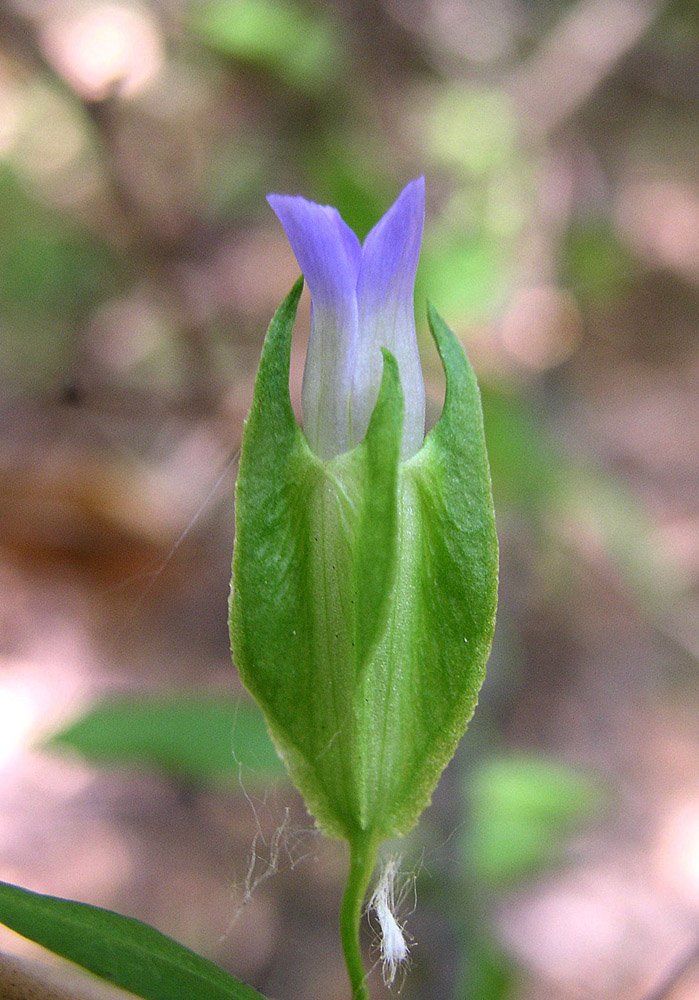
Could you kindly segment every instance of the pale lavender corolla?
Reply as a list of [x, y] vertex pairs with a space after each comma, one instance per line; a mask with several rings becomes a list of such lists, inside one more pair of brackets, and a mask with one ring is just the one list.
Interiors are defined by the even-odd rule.
[[391, 208], [369, 233], [362, 245], [335, 208], [320, 205], [297, 196], [270, 194], [267, 199], [283, 226], [311, 294], [311, 327], [303, 379], [302, 400], [304, 431], [312, 450], [325, 461], [354, 447], [364, 438], [378, 395], [382, 374], [381, 346], [387, 348], [397, 360], [405, 404], [400, 458], [405, 461], [419, 450], [424, 439], [425, 394], [417, 344], [414, 311], [414, 286], [424, 223], [424, 177], [409, 182]]

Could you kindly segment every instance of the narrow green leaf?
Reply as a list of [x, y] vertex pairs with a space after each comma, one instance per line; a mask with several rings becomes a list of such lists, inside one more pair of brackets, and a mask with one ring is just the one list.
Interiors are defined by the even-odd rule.
[[258, 708], [229, 696], [216, 696], [199, 692], [124, 697], [103, 701], [66, 728], [52, 735], [44, 745], [49, 749], [67, 748], [76, 751], [90, 762], [103, 766], [146, 766], [188, 782], [217, 785], [235, 780], [241, 767], [247, 779], [268, 779], [284, 773], [283, 765], [270, 740], [264, 720]]
[[218, 966], [144, 923], [108, 910], [73, 901], [40, 894], [6, 883], [0, 883], [0, 921], [14, 931], [88, 970], [101, 978], [146, 1000], [265, 1000], [256, 990], [232, 977]]

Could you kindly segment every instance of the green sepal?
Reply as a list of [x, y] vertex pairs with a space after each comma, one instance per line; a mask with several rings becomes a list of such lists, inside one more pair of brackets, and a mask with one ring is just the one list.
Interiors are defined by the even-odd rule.
[[459, 341], [431, 306], [428, 311], [430, 329], [445, 369], [446, 389], [442, 415], [417, 454], [399, 467], [398, 555], [390, 611], [383, 635], [377, 644], [355, 700], [362, 713], [358, 725], [361, 758], [359, 766], [367, 810], [363, 818], [365, 827], [384, 837], [408, 833], [429, 801], [440, 775], [453, 754], [476, 707], [494, 632], [497, 598], [498, 548], [479, 390], [474, 373]]
[[291, 333], [301, 285], [297, 285], [276, 313], [267, 335], [244, 436], [236, 496], [236, 532], [231, 603], [231, 636], [234, 658], [244, 682], [262, 708], [275, 741], [308, 806], [326, 832], [358, 843], [404, 833], [416, 822], [475, 707], [493, 632], [497, 582], [497, 546], [479, 395], [475, 378], [459, 342], [432, 311], [431, 328], [445, 368], [447, 385], [443, 415], [413, 459], [399, 463], [403, 402], [396, 360], [385, 350], [381, 390], [364, 442], [324, 464], [310, 450], [293, 416], [288, 390]]
[[359, 822], [358, 784], [350, 747], [356, 737], [354, 701], [358, 677], [384, 622], [396, 560], [397, 481], [403, 405], [397, 363], [384, 351], [384, 370], [378, 400], [364, 440], [352, 451], [323, 464], [311, 451], [293, 415], [288, 390], [291, 334], [302, 283], [298, 283], [278, 310], [269, 327], [256, 380], [252, 406], [244, 431], [236, 493], [236, 538], [234, 550], [230, 621], [232, 652], [242, 679], [262, 708], [275, 743], [308, 806], [326, 832], [348, 839]]

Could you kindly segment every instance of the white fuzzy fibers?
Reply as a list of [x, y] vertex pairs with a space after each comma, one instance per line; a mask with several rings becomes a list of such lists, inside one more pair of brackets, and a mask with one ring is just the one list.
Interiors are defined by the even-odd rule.
[[401, 901], [402, 892], [396, 893], [396, 883], [400, 867], [400, 857], [393, 856], [387, 860], [381, 872], [379, 880], [368, 904], [368, 910], [375, 913], [380, 926], [381, 936], [380, 949], [384, 981], [389, 987], [393, 984], [398, 970], [409, 961], [409, 949], [403, 926], [398, 922], [396, 910]]

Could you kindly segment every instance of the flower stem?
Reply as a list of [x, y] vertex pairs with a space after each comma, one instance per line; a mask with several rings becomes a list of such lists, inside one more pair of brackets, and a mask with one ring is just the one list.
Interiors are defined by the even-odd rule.
[[350, 843], [350, 864], [347, 882], [343, 896], [340, 919], [341, 940], [347, 969], [352, 989], [352, 1000], [369, 1000], [369, 996], [359, 942], [359, 934], [364, 898], [376, 861], [378, 850], [378, 844], [374, 838], [365, 834], [359, 834]]

